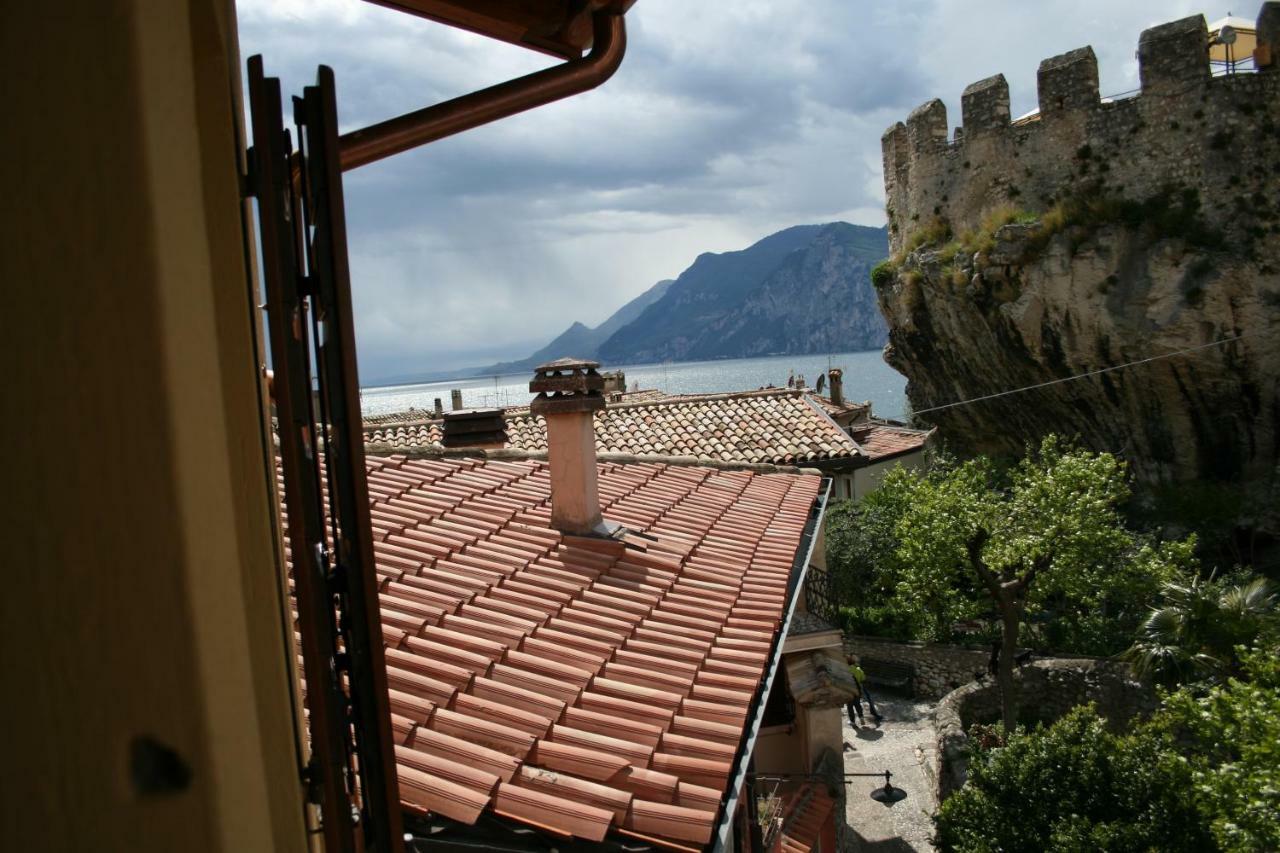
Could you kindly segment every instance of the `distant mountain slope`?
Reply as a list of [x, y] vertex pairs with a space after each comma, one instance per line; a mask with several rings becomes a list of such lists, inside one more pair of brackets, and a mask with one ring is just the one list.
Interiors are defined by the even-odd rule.
[[878, 348], [886, 341], [886, 327], [879, 312], [870, 279], [870, 268], [888, 254], [886, 229], [839, 223], [798, 226], [771, 235], [742, 251], [700, 255], [662, 297], [599, 346], [597, 356], [603, 363], [616, 364], [755, 356], [776, 353], [800, 354]]
[[596, 328], [590, 328], [579, 322], [575, 322], [546, 346], [524, 359], [496, 364], [475, 370], [475, 375], [503, 374], [530, 370], [538, 365], [566, 356], [590, 359], [595, 359], [599, 345], [620, 329], [639, 317], [646, 308], [663, 297], [674, 282], [668, 279], [659, 282], [643, 293], [623, 306]]

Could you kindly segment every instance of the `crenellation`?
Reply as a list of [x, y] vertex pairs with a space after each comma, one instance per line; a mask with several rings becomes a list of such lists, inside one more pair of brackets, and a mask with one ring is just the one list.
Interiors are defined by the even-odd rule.
[[916, 108], [908, 117], [906, 122], [909, 144], [913, 158], [936, 152], [946, 146], [948, 127], [947, 113], [945, 105], [940, 99], [935, 98]]
[[1255, 61], [1260, 70], [1272, 72], [1280, 69], [1280, 2], [1271, 1], [1263, 4], [1256, 22], [1256, 38]]
[[882, 150], [884, 177], [886, 192], [886, 209], [889, 214], [889, 229], [891, 238], [901, 230], [893, 218], [892, 211], [907, 208], [905, 193], [909, 182], [909, 149], [907, 129], [903, 122], [897, 122], [882, 134]]
[[[1280, 400], [1258, 389], [1274, 389], [1280, 358], [1260, 345], [1275, 322], [1280, 282], [1280, 68], [1243, 62], [1229, 74], [1208, 75], [1205, 20], [1196, 17], [1147, 31], [1142, 37], [1143, 90], [1130, 97], [1099, 99], [1097, 59], [1088, 47], [1047, 59], [1037, 73], [1041, 110], [1006, 126], [991, 119], [1003, 87], [997, 77], [966, 89], [963, 132], [951, 145], [939, 142], [944, 115], [932, 101], [901, 130], [910, 162], [885, 175], [895, 277], [881, 277], [877, 294], [891, 332], [885, 360], [909, 377], [908, 394], [916, 410], [1102, 370], [1116, 363], [1195, 348], [1238, 334], [1246, 340], [1190, 359], [1107, 375], [1107, 382], [1076, 384], [1069, 395], [1052, 391], [975, 406], [939, 409], [929, 418], [959, 447], [972, 453], [1017, 454], [1028, 436], [1071, 433], [1094, 449], [1122, 446], [1142, 482], [1262, 480], [1275, 475], [1280, 437]], [[1258, 29], [1268, 51], [1280, 35], [1280, 1], [1264, 5]]]
[[1195, 15], [1144, 30], [1140, 37], [1138, 51], [1139, 75], [1143, 95], [1177, 95], [1205, 82], [1210, 78], [1208, 31], [1203, 15]]
[[1038, 102], [1041, 119], [1050, 119], [1071, 111], [1097, 109], [1100, 104], [1100, 95], [1097, 59], [1092, 47], [1087, 46], [1041, 61], [1037, 74]]
[[907, 128], [903, 122], [897, 122], [885, 131], [882, 137], [882, 152], [886, 179], [896, 175], [902, 169], [906, 168], [909, 162], [909, 150]]
[[998, 74], [969, 85], [962, 93], [962, 104], [963, 140], [968, 141], [987, 132], [999, 131], [1008, 128], [1010, 121], [1010, 101], [1008, 84], [1003, 74]]
[[[1148, 29], [1142, 34], [1140, 52], [1143, 90], [1132, 97], [1102, 101], [1098, 87], [1099, 71], [1095, 52], [1087, 46], [1042, 61], [1037, 74], [1040, 112], [1010, 125], [1007, 81], [1000, 74], [967, 87], [962, 97], [963, 126], [949, 142], [946, 107], [935, 98], [913, 111], [907, 121], [888, 130], [884, 138], [886, 202], [891, 224], [890, 249], [899, 253], [913, 231], [942, 219], [954, 235], [976, 230], [989, 209], [1006, 204], [1037, 215], [1072, 194], [1097, 191], [1143, 204], [1172, 185], [1199, 195], [1207, 224], [1228, 233], [1248, 227], [1270, 227], [1269, 223], [1242, 225], [1242, 219], [1224, 208], [1222, 185], [1260, 191], [1274, 170], [1280, 138], [1272, 128], [1280, 124], [1280, 75], [1273, 70], [1210, 77], [1207, 54], [1207, 27], [1201, 15]], [[1280, 2], [1269, 0], [1258, 17], [1260, 38], [1280, 39]]]

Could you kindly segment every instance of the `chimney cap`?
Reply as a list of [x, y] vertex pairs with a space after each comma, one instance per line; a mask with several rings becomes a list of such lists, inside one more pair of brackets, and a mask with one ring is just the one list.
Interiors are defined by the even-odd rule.
[[598, 362], [569, 358], [562, 358], [536, 367], [535, 375], [528, 389], [539, 394], [530, 404], [532, 413], [541, 415], [596, 411], [606, 407], [603, 395], [604, 381], [597, 371]]

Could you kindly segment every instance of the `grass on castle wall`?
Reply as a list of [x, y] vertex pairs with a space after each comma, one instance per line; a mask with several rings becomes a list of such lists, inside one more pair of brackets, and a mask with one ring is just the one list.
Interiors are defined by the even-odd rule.
[[992, 252], [999, 229], [1010, 224], [1035, 225], [1026, 242], [1026, 256], [1038, 256], [1056, 235], [1066, 232], [1072, 235], [1072, 252], [1103, 226], [1120, 225], [1143, 232], [1150, 240], [1181, 239], [1191, 248], [1213, 251], [1221, 249], [1225, 242], [1221, 232], [1208, 226], [1201, 216], [1201, 203], [1197, 189], [1170, 184], [1150, 198], [1139, 201], [1124, 198], [1116, 192], [1095, 184], [1056, 202], [1045, 212], [1036, 214], [1007, 201], [985, 212], [976, 227], [954, 235], [949, 222], [938, 216], [912, 231], [898, 253], [877, 265], [872, 272], [872, 283], [878, 290], [890, 286], [909, 254], [934, 245], [943, 262], [943, 277], [955, 287], [962, 287], [968, 280], [956, 260]]

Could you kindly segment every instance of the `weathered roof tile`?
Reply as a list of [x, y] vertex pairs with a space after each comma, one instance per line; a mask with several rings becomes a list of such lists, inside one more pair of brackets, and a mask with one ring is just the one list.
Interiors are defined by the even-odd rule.
[[612, 830], [651, 837], [671, 846], [704, 843], [712, 834], [714, 818], [750, 708], [785, 609], [787, 581], [820, 480], [816, 476], [719, 471], [648, 463], [599, 465], [607, 518], [627, 518], [631, 531], [619, 545], [603, 550], [573, 545], [549, 526], [549, 480], [546, 463], [390, 457], [368, 460], [372, 517], [380, 521], [385, 539], [376, 543], [389, 688], [404, 806], [472, 824], [485, 810], [562, 835], [597, 840]]

